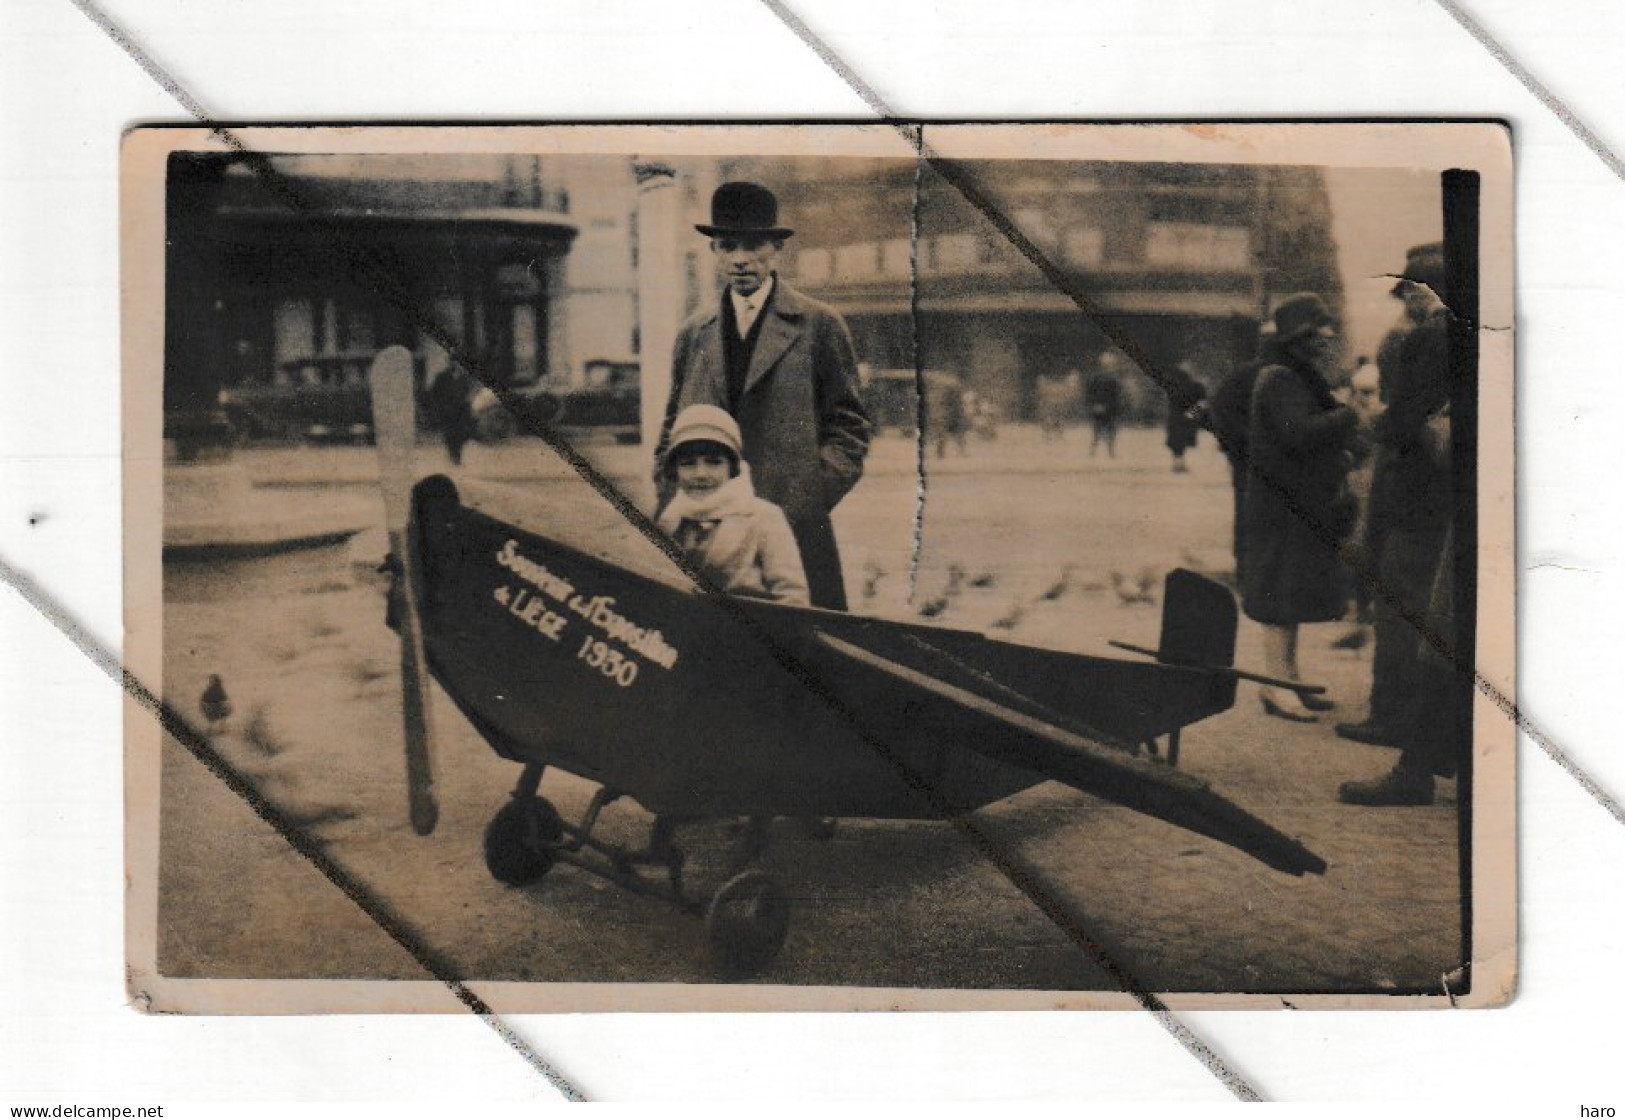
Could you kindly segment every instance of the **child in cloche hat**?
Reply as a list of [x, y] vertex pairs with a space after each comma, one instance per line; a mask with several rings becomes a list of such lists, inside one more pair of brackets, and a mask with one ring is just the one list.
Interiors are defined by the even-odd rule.
[[748, 468], [742, 457], [742, 438], [736, 421], [725, 410], [709, 405], [691, 405], [681, 411], [674, 421], [662, 467], [677, 491], [658, 519], [658, 527], [673, 537], [709, 582], [725, 592], [801, 605], [809, 604], [808, 587], [797, 543], [781, 508], [755, 495]]

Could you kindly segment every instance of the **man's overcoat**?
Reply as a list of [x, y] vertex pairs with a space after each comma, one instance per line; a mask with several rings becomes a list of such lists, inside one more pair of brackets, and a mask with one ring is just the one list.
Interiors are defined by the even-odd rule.
[[723, 348], [721, 300], [683, 324], [673, 351], [672, 388], [656, 452], [656, 462], [662, 461], [673, 420], [681, 409], [693, 404], [711, 404], [733, 413], [741, 429], [744, 459], [751, 464], [757, 494], [782, 508], [797, 538], [815, 605], [844, 606], [840, 565], [829, 514], [861, 477], [872, 425], [861, 399], [855, 354], [849, 333], [838, 312], [775, 279], [738, 402], [731, 402]]

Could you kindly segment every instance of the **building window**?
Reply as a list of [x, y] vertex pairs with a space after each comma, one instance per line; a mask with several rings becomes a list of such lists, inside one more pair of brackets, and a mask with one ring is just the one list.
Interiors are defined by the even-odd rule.
[[506, 300], [528, 300], [538, 298], [542, 292], [541, 282], [531, 264], [512, 263], [500, 266], [496, 273], [496, 284], [499, 295]]
[[512, 359], [512, 384], [521, 385], [533, 384], [541, 375], [540, 363], [542, 350], [540, 345], [539, 316], [537, 307], [530, 304], [522, 304], [511, 307]]
[[338, 349], [345, 354], [376, 351], [373, 308], [347, 303], [339, 320], [341, 327]]
[[802, 283], [811, 286], [825, 284], [830, 280], [832, 271], [832, 258], [829, 250], [825, 248], [804, 249], [795, 255], [795, 271], [797, 279]]
[[1073, 226], [1064, 231], [1061, 238], [1061, 256], [1066, 264], [1081, 267], [1099, 266], [1104, 260], [1104, 234], [1101, 228], [1094, 226]]
[[834, 269], [837, 276], [844, 280], [872, 278], [880, 272], [881, 258], [879, 243], [874, 242], [862, 242], [836, 247], [834, 254]]
[[[463, 328], [463, 300], [457, 296], [442, 296], [435, 299], [431, 306], [431, 315], [440, 336], [459, 346]], [[451, 357], [432, 331], [422, 330], [418, 347], [424, 358], [425, 376], [425, 386], [429, 385], [452, 364]]]
[[933, 270], [951, 274], [977, 271], [979, 252], [979, 238], [973, 233], [943, 235], [931, 240]]
[[909, 238], [896, 238], [882, 242], [882, 272], [889, 277], [905, 277], [911, 274], [913, 264], [912, 257], [913, 253], [912, 242]]
[[293, 298], [279, 301], [273, 311], [273, 352], [272, 371], [282, 371], [290, 362], [312, 355], [316, 350], [316, 320], [312, 302], [308, 299]]
[[1045, 248], [1051, 247], [1055, 243], [1057, 233], [1054, 218], [1045, 210], [1034, 207], [1016, 209], [1011, 215], [1011, 221], [1022, 234], [1035, 245]]
[[1153, 266], [1205, 269], [1246, 270], [1251, 264], [1249, 231], [1245, 227], [1179, 222], [1152, 222], [1147, 225], [1144, 259]]

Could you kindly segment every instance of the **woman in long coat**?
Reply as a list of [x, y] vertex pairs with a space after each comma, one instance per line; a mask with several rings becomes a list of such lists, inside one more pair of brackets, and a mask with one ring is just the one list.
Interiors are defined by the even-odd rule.
[[[1346, 589], [1336, 548], [1352, 527], [1354, 506], [1345, 481], [1350, 461], [1347, 445], [1357, 423], [1354, 412], [1334, 399], [1319, 370], [1329, 356], [1336, 322], [1318, 295], [1299, 294], [1284, 301], [1274, 315], [1276, 330], [1254, 388], [1250, 410], [1247, 489], [1242, 508], [1245, 563], [1241, 571], [1242, 605], [1247, 616], [1263, 625], [1266, 673], [1287, 680], [1300, 680], [1297, 659], [1298, 628], [1301, 623], [1336, 620], [1344, 615]], [[1266, 713], [1286, 719], [1309, 723], [1331, 703], [1293, 692], [1265, 689], [1262, 698]]]

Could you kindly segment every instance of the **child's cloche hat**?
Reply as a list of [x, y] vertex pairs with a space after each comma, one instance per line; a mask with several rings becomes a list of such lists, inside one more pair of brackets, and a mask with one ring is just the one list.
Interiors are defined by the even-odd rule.
[[665, 456], [665, 468], [672, 469], [675, 451], [684, 444], [707, 442], [720, 445], [729, 451], [737, 463], [742, 457], [742, 436], [737, 423], [727, 411], [712, 405], [696, 404], [685, 407], [678, 415], [673, 423]]

